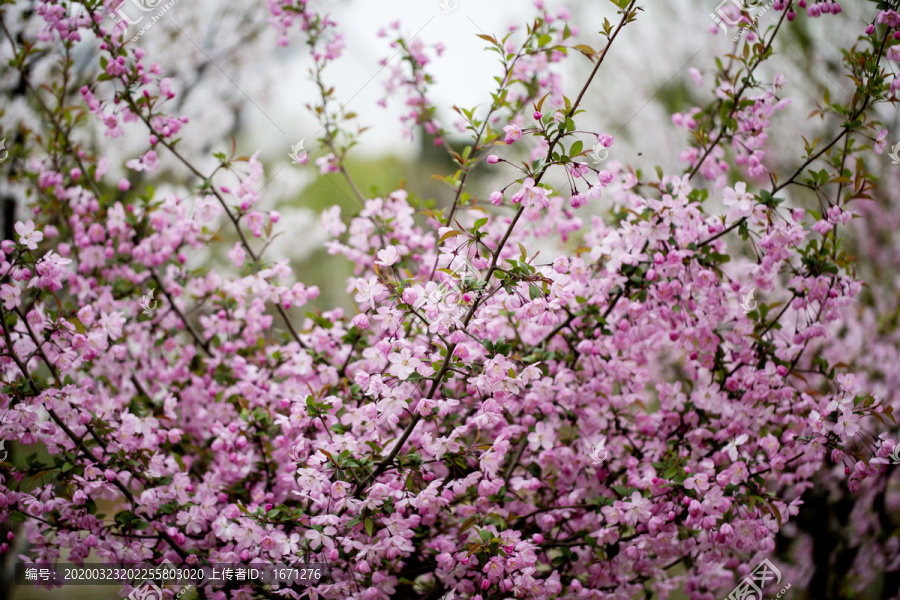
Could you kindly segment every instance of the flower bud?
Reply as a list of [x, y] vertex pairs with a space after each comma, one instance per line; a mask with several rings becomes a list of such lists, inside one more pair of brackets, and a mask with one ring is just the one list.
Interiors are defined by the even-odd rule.
[[411, 306], [415, 305], [418, 299], [418, 293], [414, 289], [408, 288], [403, 290], [402, 294], [402, 298], [403, 302]]
[[568, 272], [570, 266], [568, 257], [564, 255], [559, 257], [554, 261], [553, 266], [555, 272], [562, 274]]
[[357, 315], [351, 320], [351, 324], [356, 327], [362, 330], [365, 330], [369, 328], [369, 323], [368, 319], [366, 315], [361, 313]]

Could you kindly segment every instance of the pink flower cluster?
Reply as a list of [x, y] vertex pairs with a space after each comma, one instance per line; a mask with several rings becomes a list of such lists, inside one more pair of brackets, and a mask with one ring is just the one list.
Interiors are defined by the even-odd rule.
[[[501, 53], [507, 75], [485, 116], [466, 115], [473, 140], [466, 155], [450, 154], [460, 167], [449, 212], [421, 211], [405, 189], [362, 199], [361, 213], [345, 218], [337, 205], [321, 214], [327, 252], [352, 264], [344, 307], [304, 310], [320, 291], [299, 281], [287, 260], [268, 261], [257, 247], [272, 239], [280, 214], [260, 209], [265, 168], [255, 153], [217, 173], [149, 200], [104, 176], [109, 162], [74, 151], [69, 138], [47, 157], [33, 148], [25, 175], [36, 197], [34, 218], [15, 224], [15, 238], [0, 243], [1, 438], [21, 451], [40, 444], [48, 457], [14, 461], [0, 476], [0, 522], [20, 522], [36, 563], [97, 557], [108, 563], [170, 560], [177, 563], [329, 562], [330, 579], [313, 587], [247, 584], [207, 594], [214, 600], [276, 597], [378, 600], [424, 592], [434, 598], [451, 589], [465, 598], [622, 599], [683, 588], [694, 600], [706, 600], [731, 580], [714, 567], [772, 553], [821, 472], [830, 470], [830, 484], [871, 501], [896, 445], [882, 429], [893, 420], [890, 392], [839, 361], [868, 328], [850, 319], [849, 334], [838, 329], [864, 287], [838, 242], [856, 214], [840, 191], [849, 181], [791, 177], [766, 189], [765, 150], [777, 113], [789, 105], [780, 75], [762, 91], [717, 79], [710, 108], [687, 111], [673, 120], [690, 129], [715, 123], [719, 138], [702, 138], [682, 154], [688, 173], [659, 172], [656, 180], [616, 163], [601, 171], [582, 161], [585, 140], [609, 149], [612, 135], [589, 136], [573, 127], [579, 106], [550, 109], [559, 84], [547, 69], [576, 30], [537, 2], [541, 14], [522, 45]], [[65, 20], [48, 0], [39, 14], [63, 40], [88, 30], [103, 41], [104, 85], [82, 87], [80, 99], [112, 139], [120, 134], [120, 119], [145, 126], [150, 149], [124, 162], [129, 176], [152, 176], [165, 161], [184, 161], [174, 141], [187, 120], [162, 112], [178, 93], [156, 64], [145, 68], [142, 51], [121, 45], [93, 20]], [[536, 122], [526, 131], [542, 143], [513, 180], [522, 183], [505, 207], [501, 190], [490, 195], [491, 212], [462, 190], [474, 165], [502, 163], [490, 147], [518, 152], [530, 103]], [[317, 77], [343, 50], [333, 23], [302, 1], [268, 0], [279, 44], [296, 25], [308, 35]], [[424, 93], [426, 50], [416, 43], [400, 42], [414, 63], [408, 126], [443, 136]], [[210, 225], [223, 215], [233, 227], [224, 268], [192, 272], [188, 257], [217, 238]], [[841, 187], [822, 213], [781, 205], [778, 193], [793, 184]], [[324, 134], [331, 151], [316, 162], [321, 173], [346, 173], [338, 129]], [[604, 215], [574, 211], [602, 198]], [[638, 15], [625, 11], [609, 42]], [[870, 178], [862, 175], [854, 193], [872, 192]], [[320, 86], [322, 107], [333, 101], [326, 86]], [[728, 183], [732, 168], [750, 180]], [[730, 101], [735, 109], [722, 120], [719, 108]], [[548, 172], [570, 186], [559, 192]], [[693, 178], [702, 172], [713, 194]], [[499, 101], [510, 84], [518, 93]]]

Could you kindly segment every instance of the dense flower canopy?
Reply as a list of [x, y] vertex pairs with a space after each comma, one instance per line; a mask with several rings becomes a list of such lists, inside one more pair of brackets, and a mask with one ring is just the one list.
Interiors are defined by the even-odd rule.
[[[887, 144], [874, 107], [891, 102], [898, 83], [885, 65], [898, 56], [898, 13], [876, 4], [843, 61], [856, 93], [846, 104], [824, 101], [818, 112], [841, 123], [834, 136], [797, 146], [795, 165], [771, 165], [766, 159], [769, 133], [791, 104], [791, 84], [782, 74], [760, 75], [780, 31], [796, 18], [841, 17], [838, 3], [775, 1], [776, 24], [767, 29], [743, 15], [744, 36], [713, 72], [689, 74], [708, 90], [710, 103], [671, 117], [684, 132], [683, 171], [648, 174], [606, 158], [616, 145], [613, 134], [582, 130], [583, 98], [613, 47], [639, 28], [642, 9], [637, 0], [616, 0], [604, 30], [591, 38], [539, 1], [534, 16], [504, 37], [481, 36], [499, 62], [496, 92], [479, 109], [457, 108], [458, 123], [446, 125], [429, 97], [428, 62], [442, 48], [404, 37], [399, 22], [381, 32], [405, 60], [391, 68], [385, 101], [407, 105], [398, 136], [423, 131], [455, 161], [455, 171], [440, 174], [453, 199], [444, 210], [426, 207], [404, 188], [374, 198], [357, 190], [345, 160], [362, 133], [326, 81], [328, 69], [344, 50], [339, 25], [313, 0], [268, 0], [269, 22], [281, 45], [302, 41], [310, 51], [322, 153], [310, 166], [302, 143], [290, 150], [295, 167], [348, 180], [361, 210], [348, 216], [336, 206], [320, 215], [328, 253], [345, 257], [356, 271], [345, 287], [356, 311], [311, 309], [320, 292], [285, 260], [269, 260], [263, 251], [279, 229], [280, 213], [264, 208], [265, 169], [258, 156], [216, 155], [216, 168], [201, 170], [178, 142], [192, 124], [177, 112], [178, 88], [102, 2], [39, 0], [35, 6], [43, 28], [3, 36], [49, 134], [19, 128], [10, 179], [29, 192], [32, 212], [0, 246], [0, 366], [3, 374], [1, 439], [45, 448], [49, 457], [4, 464], [0, 474], [0, 521], [22, 524], [34, 563], [99, 559], [107, 563], [329, 563], [329, 578], [315, 586], [253, 585], [197, 592], [207, 598], [438, 598], [450, 591], [462, 598], [627, 599], [682, 590], [697, 600], [734, 585], [775, 548], [824, 470], [830, 486], [863, 501], [882, 490], [895, 447], [893, 386], [878, 388], [865, 373], [897, 361], [896, 338], [878, 358], [862, 356], [872, 313], [851, 316], [864, 286], [844, 241], [853, 219], [880, 190], [863, 157]], [[71, 50], [90, 39], [103, 72], [72, 99], [43, 98], [39, 86], [66, 86], [71, 64], [32, 74], [28, 65], [50, 46]], [[127, 178], [112, 179], [105, 147], [140, 125], [146, 149], [124, 161]], [[220, 222], [232, 230], [225, 269], [190, 269], [190, 256], [217, 239]], [[191, 174], [160, 193], [131, 183], [176, 164]], [[590, 76], [573, 89], [564, 89], [559, 67], [566, 60], [590, 61]], [[469, 190], [475, 169], [505, 180], [485, 201]], [[895, 539], [872, 553], [886, 570], [900, 553]], [[464, 150], [447, 140], [465, 134]]]

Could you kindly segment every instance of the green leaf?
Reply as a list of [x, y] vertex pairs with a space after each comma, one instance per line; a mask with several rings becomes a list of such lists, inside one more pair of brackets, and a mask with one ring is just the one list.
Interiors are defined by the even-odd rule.
[[462, 523], [462, 525], [460, 529], [460, 533], [463, 533], [469, 528], [476, 522], [476, 517], [473, 516], [468, 518]]
[[364, 518], [364, 527], [368, 535], [371, 537], [373, 533], [374, 527], [374, 521], [369, 517]]
[[84, 326], [80, 320], [76, 317], [71, 317], [67, 319], [67, 320], [74, 325], [76, 329], [80, 334], [84, 335], [86, 331]]
[[580, 155], [583, 149], [583, 143], [579, 140], [574, 143], [570, 149], [569, 154], [571, 158], [575, 156]]
[[439, 244], [443, 242], [447, 239], [460, 235], [462, 235], [462, 232], [456, 230], [452, 230], [447, 232], [439, 239]]

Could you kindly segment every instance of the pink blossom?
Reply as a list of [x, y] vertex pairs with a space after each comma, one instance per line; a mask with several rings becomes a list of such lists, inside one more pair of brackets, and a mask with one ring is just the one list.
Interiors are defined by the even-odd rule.
[[723, 454], [725, 454], [729, 457], [731, 461], [737, 461], [739, 453], [738, 447], [742, 445], [748, 441], [749, 437], [747, 434], [742, 434], [727, 444], [722, 450]]
[[228, 258], [239, 268], [243, 266], [246, 255], [243, 247], [240, 242], [236, 242], [233, 247], [233, 248], [228, 254]]
[[4, 302], [4, 306], [7, 311], [12, 310], [20, 305], [22, 289], [16, 285], [10, 284], [2, 284], [0, 287], [0, 297]]
[[139, 159], [132, 159], [126, 162], [126, 166], [136, 171], [151, 173], [155, 171], [159, 168], [159, 164], [155, 150], [150, 150]]
[[378, 282], [378, 278], [373, 276], [368, 279], [357, 278], [356, 283], [356, 291], [355, 300], [362, 304], [370, 303], [386, 291], [386, 288]]
[[310, 547], [316, 549], [322, 546], [327, 549], [333, 549], [335, 546], [333, 538], [337, 533], [336, 527], [331, 526], [326, 526], [321, 531], [315, 530], [308, 530], [305, 535], [306, 539], [310, 540]]
[[556, 433], [542, 421], [536, 424], [533, 432], [529, 433], [527, 437], [530, 449], [535, 450], [542, 448], [549, 451], [553, 446], [556, 438]]
[[321, 157], [315, 161], [315, 164], [319, 169], [321, 175], [325, 175], [329, 173], [339, 172], [339, 167], [338, 158], [333, 154], [328, 154], [328, 155]]
[[405, 381], [422, 363], [418, 358], [414, 357], [409, 349], [403, 349], [399, 352], [392, 353], [387, 357], [392, 366], [389, 371], [393, 376]]
[[37, 244], [44, 239], [43, 233], [35, 230], [35, 223], [31, 220], [29, 220], [24, 223], [20, 222], [16, 223], [14, 228], [19, 237], [19, 241], [29, 249], [34, 250], [38, 248]]
[[875, 153], [881, 155], [883, 152], [887, 144], [886, 137], [888, 133], [888, 129], [881, 129], [878, 134], [874, 145], [874, 149]]
[[689, 490], [696, 490], [699, 492], [706, 492], [709, 488], [708, 475], [701, 473], [700, 474], [694, 475], [688, 478], [684, 481], [684, 487]]
[[754, 204], [754, 196], [746, 191], [746, 183], [742, 182], [737, 182], [733, 188], [726, 188], [723, 193], [723, 204], [732, 208], [729, 214], [733, 214], [737, 216], [748, 216], [752, 211]]
[[534, 179], [529, 177], [524, 180], [522, 184], [522, 188], [514, 194], [511, 200], [513, 204], [517, 204], [521, 202], [524, 206], [540, 205], [545, 208], [549, 208], [549, 195], [550, 191], [535, 184]]
[[389, 246], [386, 248], [379, 251], [377, 255], [378, 259], [374, 263], [383, 266], [390, 266], [400, 261], [400, 255], [397, 246]]
[[522, 136], [522, 130], [516, 123], [511, 123], [506, 126], [503, 129], [505, 133], [505, 137], [504, 142], [509, 145], [514, 143], [520, 140]]
[[259, 211], [252, 211], [246, 215], [246, 224], [255, 237], [260, 237], [263, 232], [263, 228], [265, 221], [264, 215]]

